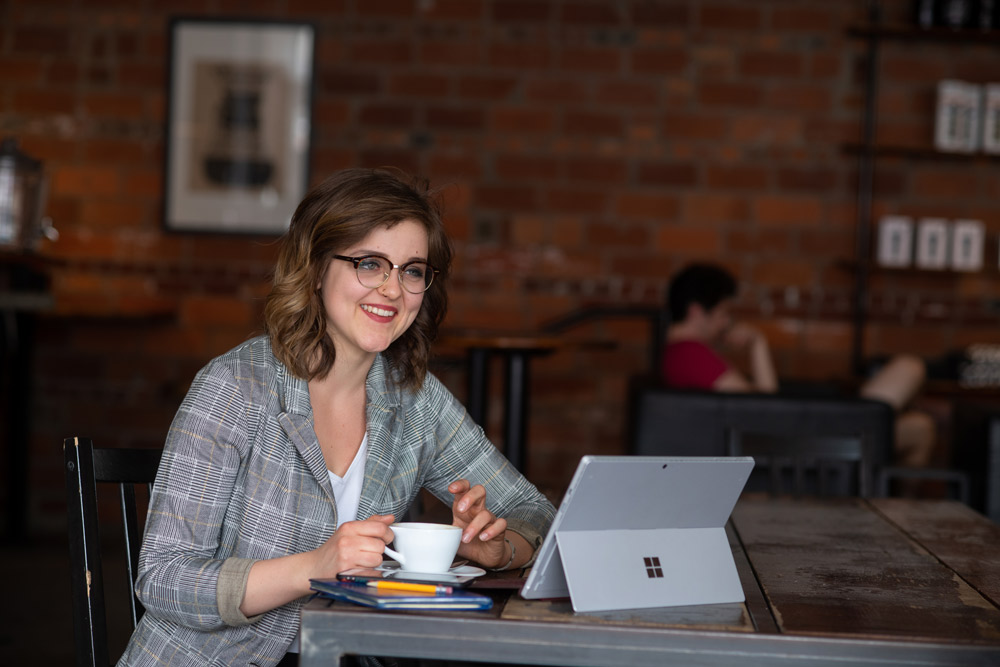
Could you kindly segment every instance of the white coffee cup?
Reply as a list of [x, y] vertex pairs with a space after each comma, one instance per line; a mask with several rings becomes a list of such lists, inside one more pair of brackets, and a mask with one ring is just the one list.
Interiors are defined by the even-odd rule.
[[445, 524], [413, 522], [403, 522], [390, 525], [394, 535], [393, 543], [395, 550], [385, 546], [384, 552], [400, 563], [401, 568], [407, 571], [427, 573], [444, 573], [448, 571], [456, 555], [460, 542], [462, 531], [459, 527]]

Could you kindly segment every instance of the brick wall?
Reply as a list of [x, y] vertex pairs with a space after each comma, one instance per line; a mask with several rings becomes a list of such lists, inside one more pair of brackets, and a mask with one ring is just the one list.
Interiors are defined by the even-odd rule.
[[[841, 146], [859, 140], [863, 43], [846, 36], [845, 27], [864, 18], [866, 2], [817, 3], [807, 0], [626, 1], [460, 0], [209, 2], [11, 0], [0, 5], [0, 136], [17, 135], [25, 151], [43, 160], [52, 179], [48, 209], [62, 236], [40, 250], [50, 260], [56, 308], [40, 320], [34, 390], [31, 518], [38, 530], [59, 526], [62, 494], [58, 442], [68, 434], [88, 434], [110, 445], [158, 445], [193, 374], [206, 360], [256, 332], [274, 249], [269, 239], [164, 233], [161, 220], [168, 18], [175, 12], [314, 21], [318, 29], [311, 169], [315, 180], [343, 166], [391, 164], [426, 175], [444, 188], [457, 259], [448, 326], [530, 330], [581, 306], [659, 304], [667, 275], [693, 258], [723, 261], [745, 279], [739, 309], [769, 332], [783, 376], [840, 378], [850, 373], [856, 159]], [[999, 342], [990, 302], [1000, 296], [994, 243], [1000, 228], [998, 163], [892, 159], [879, 162], [875, 213], [980, 217], [988, 225], [990, 269], [978, 275], [876, 274], [872, 281], [872, 321], [865, 331], [866, 352], [909, 351], [931, 356], [973, 341]], [[628, 375], [645, 369], [649, 344], [645, 322], [621, 320], [590, 324], [575, 332], [618, 340], [615, 350], [569, 350], [535, 360], [530, 475], [545, 488], [560, 488], [581, 454], [622, 452], [624, 389]], [[930, 146], [935, 80], [949, 76], [1000, 82], [1000, 60], [994, 47], [946, 47], [896, 44], [883, 49], [880, 137], [910, 146]], [[450, 352], [435, 367], [458, 395], [464, 394], [461, 367]], [[888, 19], [905, 20], [910, 2], [886, 2]]]

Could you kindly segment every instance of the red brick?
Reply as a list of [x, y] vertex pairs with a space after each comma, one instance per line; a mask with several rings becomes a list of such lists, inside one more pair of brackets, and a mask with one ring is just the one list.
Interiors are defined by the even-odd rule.
[[392, 127], [403, 127], [408, 128], [413, 126], [416, 114], [415, 108], [410, 106], [383, 104], [372, 104], [363, 106], [358, 113], [358, 120], [360, 124], [365, 125]]
[[743, 113], [732, 118], [728, 126], [728, 137], [731, 141], [756, 145], [761, 143], [770, 145], [779, 144], [788, 144], [799, 145], [802, 140], [804, 120], [799, 116], [790, 114], [775, 115], [771, 114], [752, 114]]
[[554, 5], [546, 0], [505, 0], [504, 2], [494, 3], [492, 9], [492, 18], [500, 22], [546, 22], [552, 18]]
[[409, 73], [395, 75], [390, 78], [387, 86], [390, 92], [397, 95], [412, 97], [446, 97], [451, 91], [451, 83], [447, 77], [433, 74], [416, 74]]
[[132, 89], [140, 88], [145, 89], [151, 88], [162, 89], [166, 84], [166, 72], [163, 66], [129, 62], [118, 65], [116, 81], [119, 85]]
[[744, 5], [736, 6], [730, 3], [724, 5], [703, 3], [699, 8], [699, 23], [703, 28], [748, 31], [756, 31], [762, 27], [761, 12], [755, 8], [749, 8]]
[[416, 0], [381, 0], [378, 2], [363, 2], [355, 5], [355, 11], [362, 16], [373, 16], [391, 18], [409, 18], [414, 16]]
[[621, 65], [620, 49], [613, 48], [573, 47], [565, 46], [557, 57], [558, 68], [565, 71], [600, 73], [608, 74], [619, 72]]
[[517, 81], [514, 77], [500, 76], [467, 76], [459, 79], [458, 86], [458, 93], [460, 97], [481, 100], [502, 100], [510, 97], [517, 85]]
[[343, 99], [337, 98], [335, 99], [321, 99], [314, 102], [313, 109], [314, 119], [318, 126], [344, 126], [353, 121], [353, 109], [351, 105]]
[[514, 215], [510, 221], [510, 239], [513, 244], [520, 246], [535, 246], [547, 241], [546, 222], [544, 218], [532, 215]]
[[624, 129], [622, 117], [613, 114], [594, 112], [571, 111], [566, 113], [563, 128], [566, 133], [570, 135], [603, 136], [620, 136]]
[[494, 169], [498, 177], [505, 181], [519, 182], [524, 181], [535, 182], [552, 178], [560, 172], [560, 161], [552, 156], [546, 155], [500, 154], [494, 160]]
[[542, 196], [542, 204], [546, 210], [557, 213], [582, 214], [595, 214], [605, 211], [608, 197], [602, 192], [592, 190], [584, 190], [561, 188], [548, 188]]
[[54, 170], [52, 181], [52, 191], [54, 195], [79, 195], [83, 196], [106, 195], [116, 195], [120, 193], [121, 180], [119, 172], [115, 169], [92, 166], [84, 167], [62, 167]]
[[69, 54], [75, 45], [73, 40], [74, 36], [80, 37], [83, 33], [74, 31], [70, 29], [22, 26], [14, 30], [12, 34], [12, 50], [17, 53], [27, 54], [31, 53], [48, 56]]
[[681, 49], [661, 48], [635, 48], [631, 54], [631, 68], [633, 72], [644, 74], [679, 74], [685, 71], [689, 66], [690, 58], [687, 52]]
[[461, 176], [470, 180], [477, 180], [482, 178], [482, 169], [479, 157], [465, 152], [456, 153], [448, 152], [432, 152], [428, 159], [428, 173], [441, 177]]
[[380, 78], [376, 73], [369, 71], [361, 71], [356, 67], [342, 69], [334, 68], [321, 70], [318, 79], [320, 83], [319, 87], [322, 91], [337, 94], [373, 94], [381, 91]]
[[490, 130], [501, 132], [513, 132], [519, 134], [543, 134], [550, 133], [556, 125], [555, 115], [552, 111], [539, 109], [494, 107], [490, 112]]
[[690, 187], [698, 183], [698, 175], [695, 166], [689, 163], [663, 163], [643, 162], [638, 165], [637, 181], [641, 184], [647, 185], [684, 186]]
[[615, 212], [617, 216], [624, 218], [646, 218], [661, 221], [671, 221], [677, 218], [679, 211], [679, 203], [676, 197], [670, 195], [626, 192], [617, 197], [615, 205]]
[[462, 63], [467, 66], [479, 65], [483, 61], [484, 53], [482, 45], [471, 41], [464, 41], [460, 42], [453, 39], [446, 40], [428, 40], [419, 44], [419, 62], [429, 65], [445, 65], [450, 66], [456, 63]]
[[120, 94], [114, 93], [89, 93], [82, 96], [82, 104], [84, 112], [92, 116], [123, 119], [133, 119], [146, 117], [146, 108], [142, 97], [125, 93]]
[[675, 225], [660, 226], [656, 240], [656, 248], [664, 253], [694, 256], [718, 256], [722, 250], [722, 238], [718, 229], [702, 227], [691, 227]]
[[655, 1], [651, 2], [634, 3], [630, 8], [632, 15], [632, 21], [634, 25], [647, 27], [658, 26], [687, 26], [690, 21], [690, 13], [687, 4], [667, 4]]
[[573, 25], [596, 25], [615, 26], [620, 25], [622, 21], [621, 10], [616, 4], [603, 2], [583, 2], [577, 1], [569, 4], [560, 5], [559, 20], [563, 23]]
[[628, 174], [628, 166], [623, 160], [615, 158], [590, 158], [580, 157], [568, 160], [566, 167], [566, 173], [570, 181], [577, 181], [601, 183], [607, 184], [624, 183]]
[[666, 114], [663, 121], [662, 130], [665, 137], [672, 138], [695, 139], [718, 139], [725, 136], [730, 124], [729, 118], [721, 116], [712, 116], [704, 114], [674, 114]]
[[441, 20], [453, 20], [462, 21], [477, 20], [483, 18], [485, 14], [485, 3], [480, 0], [436, 0], [432, 3], [418, 3], [418, 8], [428, 19]]
[[538, 208], [538, 197], [534, 188], [509, 186], [481, 185], [475, 189], [474, 201], [477, 207], [496, 208], [502, 210], [533, 210]]
[[749, 279], [756, 284], [781, 287], [790, 286], [805, 286], [815, 283], [816, 275], [814, 266], [810, 261], [775, 259], [771, 261], [760, 263], [755, 267]]
[[739, 221], [745, 221], [749, 216], [749, 203], [744, 197], [726, 196], [715, 194], [685, 194], [682, 199], [682, 211], [683, 219], [691, 221], [697, 224]]
[[704, 83], [699, 87], [698, 94], [699, 102], [707, 107], [734, 107], [743, 109], [759, 106], [762, 96], [762, 92], [759, 86], [750, 84], [732, 83]]
[[366, 64], [395, 65], [407, 63], [413, 60], [412, 47], [410, 43], [393, 40], [361, 40], [353, 43], [350, 48], [350, 57], [353, 61]]
[[807, 226], [820, 225], [823, 221], [823, 205], [821, 201], [813, 198], [775, 195], [755, 198], [753, 206], [755, 220], [762, 225], [786, 225]]
[[488, 64], [493, 67], [532, 70], [540, 70], [549, 66], [552, 59], [551, 48], [543, 44], [490, 44], [488, 51]]
[[803, 74], [803, 64], [802, 57], [793, 52], [765, 51], [745, 52], [740, 59], [739, 68], [741, 76], [758, 77], [772, 77], [789, 78], [798, 77]]
[[820, 167], [802, 167], [800, 168], [782, 168], [777, 170], [777, 183], [780, 190], [785, 191], [796, 191], [829, 192], [838, 191], [841, 187], [839, 176], [833, 169]]
[[778, 31], [785, 32], [809, 32], [830, 33], [831, 27], [842, 24], [844, 20], [842, 14], [836, 11], [838, 6], [834, 5], [830, 8], [824, 6], [796, 7], [776, 7], [773, 11], [771, 22], [772, 27]]
[[49, 90], [48, 91], [23, 89], [14, 91], [12, 95], [12, 111], [24, 114], [70, 114], [74, 113], [76, 106], [75, 96], [69, 92]]
[[426, 112], [426, 122], [429, 127], [439, 129], [480, 130], [485, 127], [485, 112], [478, 108], [461, 108], [431, 107]]
[[741, 165], [729, 166], [719, 165], [708, 166], [706, 177], [706, 185], [711, 188], [734, 189], [748, 189], [757, 190], [764, 189], [768, 186], [770, 170], [760, 167]]
[[980, 179], [966, 169], [936, 169], [929, 167], [912, 171], [911, 188], [914, 195], [923, 198], [935, 198], [959, 200], [969, 199], [988, 194], [980, 189]]
[[418, 173], [420, 161], [416, 151], [404, 149], [380, 148], [362, 149], [359, 153], [360, 166], [372, 168], [387, 167], [393, 167], [401, 169], [408, 173]]
[[0, 69], [3, 73], [5, 86], [40, 83], [43, 72], [43, 64], [36, 58], [10, 57], [4, 55], [0, 60]]
[[831, 93], [828, 87], [809, 84], [786, 84], [766, 93], [767, 104], [782, 111], [801, 112], [805, 113], [812, 112], [828, 112], [832, 105]]
[[102, 227], [110, 229], [120, 228], [125, 229], [138, 227], [150, 214], [150, 205], [133, 201], [111, 200], [100, 200], [90, 199], [83, 202], [80, 214], [80, 222], [84, 225], [90, 227]]
[[644, 107], [653, 107], [659, 102], [660, 96], [659, 87], [654, 84], [649, 84], [636, 81], [625, 81], [614, 79], [604, 81], [598, 84], [595, 95], [595, 101], [599, 103], [633, 108]]
[[537, 102], [553, 102], [571, 105], [582, 103], [586, 101], [588, 93], [585, 85], [578, 80], [556, 79], [531, 80], [526, 84], [524, 96], [526, 100]]

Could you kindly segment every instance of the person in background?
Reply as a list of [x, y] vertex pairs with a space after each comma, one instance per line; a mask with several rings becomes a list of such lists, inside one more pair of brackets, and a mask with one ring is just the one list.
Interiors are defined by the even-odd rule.
[[[717, 265], [697, 263], [685, 267], [672, 278], [668, 287], [667, 306], [670, 323], [661, 360], [661, 378], [665, 385], [672, 387], [719, 391], [775, 393], [780, 389], [767, 337], [756, 328], [734, 318], [732, 311], [737, 291], [737, 281], [729, 271]], [[936, 426], [931, 415], [908, 408], [926, 378], [925, 364], [920, 358], [898, 354], [892, 358], [861, 386], [859, 393], [862, 397], [884, 401], [896, 411], [896, 458], [900, 464], [910, 466], [929, 465], [936, 439]], [[741, 359], [748, 371], [745, 375], [731, 360]]]
[[431, 347], [446, 311], [451, 252], [439, 210], [426, 184], [386, 170], [351, 169], [335, 174], [310, 191], [298, 207], [281, 242], [272, 288], [264, 312], [266, 334], [252, 339], [211, 361], [198, 373], [169, 430], [152, 494], [135, 590], [146, 610], [118, 665], [295, 665], [300, 606], [310, 593], [310, 578], [329, 578], [353, 567], [378, 567], [393, 536], [391, 524], [405, 514], [423, 487], [451, 507], [452, 523], [464, 529], [458, 555], [491, 569], [520, 568], [530, 563], [555, 513], [552, 504], [508, 463], [447, 389], [427, 370]]

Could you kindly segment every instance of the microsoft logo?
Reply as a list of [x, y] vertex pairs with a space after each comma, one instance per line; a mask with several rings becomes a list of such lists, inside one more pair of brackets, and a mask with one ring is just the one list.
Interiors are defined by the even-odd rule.
[[659, 558], [654, 556], [655, 557], [645, 557], [643, 558], [648, 578], [663, 578], [663, 573]]

